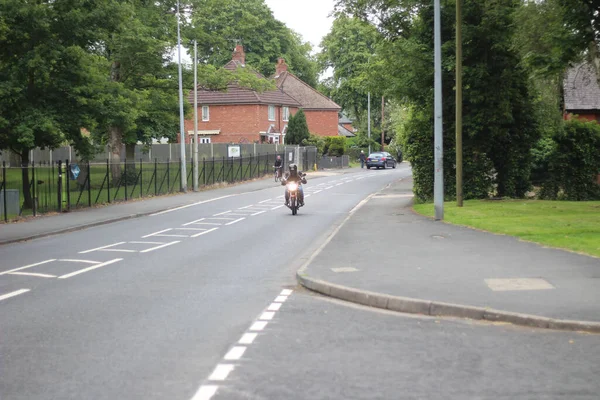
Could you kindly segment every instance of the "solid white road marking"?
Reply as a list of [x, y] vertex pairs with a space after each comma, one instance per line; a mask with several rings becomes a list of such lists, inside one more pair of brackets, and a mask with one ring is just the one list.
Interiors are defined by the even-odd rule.
[[95, 264], [93, 265], [100, 263], [97, 261], [88, 260], [74, 259], [60, 259], [57, 261], [68, 262], [75, 262], [82, 263]]
[[266, 212], [267, 211], [261, 211], [257, 212], [250, 215], [253, 216], [259, 215]]
[[334, 186], [339, 186], [345, 183], [342, 182], [337, 184]]
[[3, 300], [28, 292], [31, 289], [19, 289], [19, 290], [2, 295], [0, 295], [0, 301]]
[[16, 275], [33, 276], [49, 278], [56, 278], [56, 276], [54, 275], [45, 274], [37, 273], [19, 272], [14, 272], [9, 274], [14, 275]]
[[252, 344], [253, 342], [256, 338], [258, 334], [256, 333], [245, 333], [241, 338], [239, 341], [240, 344]]
[[191, 400], [210, 400], [216, 393], [218, 389], [218, 386], [214, 385], [202, 385], [198, 390]]
[[159, 242], [141, 241], [131, 241], [130, 244], [152, 244], [157, 245], [164, 244], [164, 242]]
[[282, 296], [288, 296], [292, 294], [293, 292], [293, 290], [287, 289], [283, 289], [281, 293], [279, 294]]
[[162, 233], [172, 230], [172, 228], [167, 228], [169, 229], [165, 229], [151, 234], [149, 234], [141, 237], [144, 238], [150, 237], [161, 233]]
[[113, 252], [120, 252], [133, 253], [137, 252], [136, 250], [120, 249], [103, 249], [98, 251]]
[[194, 221], [183, 224], [181, 225], [184, 226], [185, 226], [198, 223], [199, 222], [205, 220], [205, 218], [201, 218], [199, 219], [198, 219]]
[[267, 312], [263, 312], [261, 316], [258, 318], [261, 320], [272, 320], [275, 314], [274, 312], [266, 311]]
[[224, 217], [209, 217], [206, 219], [215, 220], [233, 220], [236, 218]]
[[204, 230], [206, 231], [202, 232], [192, 235], [191, 238], [195, 238], [205, 234], [207, 234], [220, 228], [211, 228], [213, 229]]
[[245, 217], [240, 218], [238, 219], [225, 224], [226, 225], [232, 225], [245, 219]]
[[175, 228], [175, 230], [179, 230], [196, 231], [204, 231], [207, 229], [203, 228], [189, 228], [185, 227], [187, 228]]
[[171, 242], [164, 244], [148, 249], [140, 251], [140, 253], [145, 253], [159, 249], [175, 244], [180, 243], [180, 241], [174, 241], [172, 242]]
[[231, 349], [224, 357], [225, 360], [239, 360], [243, 355], [247, 347], [243, 346], [236, 346]]
[[316, 194], [322, 192], [322, 190], [317, 190], [316, 192], [315, 190], [313, 194]]
[[330, 187], [325, 187], [324, 190], [327, 190], [332, 188], [334, 186], [328, 186]]
[[266, 200], [260, 201], [259, 204], [265, 203], [268, 202], [269, 202], [273, 199], [268, 199]]
[[275, 300], [273, 301], [278, 302], [282, 303], [286, 301], [288, 297], [286, 296], [277, 296]]
[[189, 235], [175, 234], [159, 234], [154, 236], [159, 237], [172, 237], [181, 238], [185, 238], [189, 237]]
[[274, 210], [284, 207], [284, 205], [280, 205], [278, 206], [271, 209]]
[[84, 254], [112, 247], [126, 243], [127, 242], [120, 242], [109, 245], [100, 247], [88, 250], [78, 252], [80, 253], [78, 254]]
[[65, 275], [59, 276], [58, 279], [66, 279], [76, 275], [90, 271], [99, 268], [118, 262], [124, 260], [121, 258], [117, 258], [119, 259], [115, 259], [103, 263], [99, 263], [96, 265], [76, 271]]
[[240, 210], [246, 209], [252, 207], [253, 207], [253, 205], [250, 205], [246, 206], [238, 208]]
[[268, 322], [266, 321], [257, 321], [253, 323], [253, 324], [249, 329], [253, 331], [261, 331], [267, 326]]
[[244, 211], [246, 212], [244, 213], [231, 213], [228, 215], [237, 216], [246, 216], [249, 214], [247, 213], [252, 211]]
[[209, 380], [213, 380], [222, 381], [226, 379], [228, 375], [235, 367], [234, 365], [228, 364], [218, 364], [213, 372], [209, 378]]
[[51, 262], [56, 261], [56, 259], [49, 259], [51, 260], [47, 260], [37, 263], [28, 265], [10, 270], [6, 271], [0, 273], [0, 275], [9, 274], [9, 273], [25, 269], [45, 264]]
[[152, 214], [149, 216], [155, 216], [160, 215], [171, 212], [176, 211], [190, 207], [215, 201], [218, 200], [231, 197], [236, 195], [225, 195], [227, 196], [222, 196], [220, 197], [202, 201], [182, 206], [167, 210]]
[[231, 210], [229, 210], [227, 211], [215, 214], [212, 216], [218, 216], [226, 214], [231, 212]]
[[307, 198], [311, 196], [311, 194], [307, 194], [303, 197]]
[[271, 303], [268, 308], [267, 310], [270, 311], [277, 311], [281, 308], [282, 304], [280, 303]]

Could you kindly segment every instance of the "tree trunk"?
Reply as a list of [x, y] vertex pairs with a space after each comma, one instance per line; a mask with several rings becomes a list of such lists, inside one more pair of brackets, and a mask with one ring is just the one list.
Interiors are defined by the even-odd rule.
[[122, 132], [121, 128], [113, 126], [109, 128], [109, 148], [111, 153], [110, 157], [112, 181], [115, 185], [121, 177], [121, 162], [122, 140]]
[[29, 163], [29, 150], [25, 150], [20, 153], [21, 158], [21, 162], [22, 182], [24, 201], [23, 206], [24, 209], [33, 209], [33, 200], [31, 195], [31, 191], [29, 177], [29, 169], [28, 171]]

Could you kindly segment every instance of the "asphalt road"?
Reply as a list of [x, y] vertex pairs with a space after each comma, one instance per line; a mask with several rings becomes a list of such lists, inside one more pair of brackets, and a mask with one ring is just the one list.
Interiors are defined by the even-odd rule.
[[228, 367], [217, 369], [224, 356], [232, 360], [241, 359], [239, 349], [230, 354], [231, 346], [246, 333], [260, 333], [273, 315], [288, 295], [281, 291], [295, 286], [294, 275], [301, 261], [361, 200], [394, 180], [410, 175], [406, 163], [395, 170], [366, 171], [312, 180], [306, 186], [307, 204], [295, 217], [283, 205], [283, 188], [274, 184], [274, 188], [221, 198], [218, 190], [213, 192], [215, 200], [155, 215], [0, 248], [0, 399], [204, 399], [226, 378]]

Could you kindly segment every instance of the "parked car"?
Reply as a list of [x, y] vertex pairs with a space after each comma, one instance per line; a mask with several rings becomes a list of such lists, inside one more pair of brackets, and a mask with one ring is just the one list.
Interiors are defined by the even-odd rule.
[[391, 154], [386, 152], [373, 152], [367, 157], [366, 162], [367, 169], [370, 169], [372, 167], [376, 167], [377, 169], [382, 168], [388, 168], [386, 167], [396, 168], [397, 162]]

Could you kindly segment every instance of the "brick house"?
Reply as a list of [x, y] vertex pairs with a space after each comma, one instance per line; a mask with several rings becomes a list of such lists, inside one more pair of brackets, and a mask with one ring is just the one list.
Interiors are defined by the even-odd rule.
[[354, 137], [357, 135], [355, 134], [357, 130], [353, 127], [353, 121], [351, 120], [346, 116], [342, 114], [340, 118], [339, 117], [338, 128], [338, 135], [348, 137]]
[[300, 103], [301, 107], [305, 113], [308, 126], [310, 133], [320, 136], [338, 136], [339, 113], [342, 108], [333, 101], [316, 90], [288, 71], [288, 67], [283, 58], [279, 58], [274, 77], [276, 84], [282, 91]]
[[564, 118], [569, 119], [575, 114], [581, 119], [600, 122], [600, 88], [594, 68], [590, 65], [586, 63], [582, 63], [573, 67], [568, 70], [563, 84], [564, 92]]
[[[260, 93], [241, 87], [234, 83], [230, 83], [226, 91], [198, 90], [198, 127], [199, 143], [282, 143], [287, 127], [289, 116], [294, 114], [301, 106], [299, 102], [280, 90], [273, 90]], [[224, 66], [225, 69], [234, 70], [239, 67], [245, 67], [245, 55], [242, 45], [237, 45], [232, 55], [232, 60]], [[193, 136], [194, 124], [193, 118], [185, 121], [186, 143], [190, 143]], [[188, 96], [189, 103], [194, 105], [194, 94], [193, 89]]]

